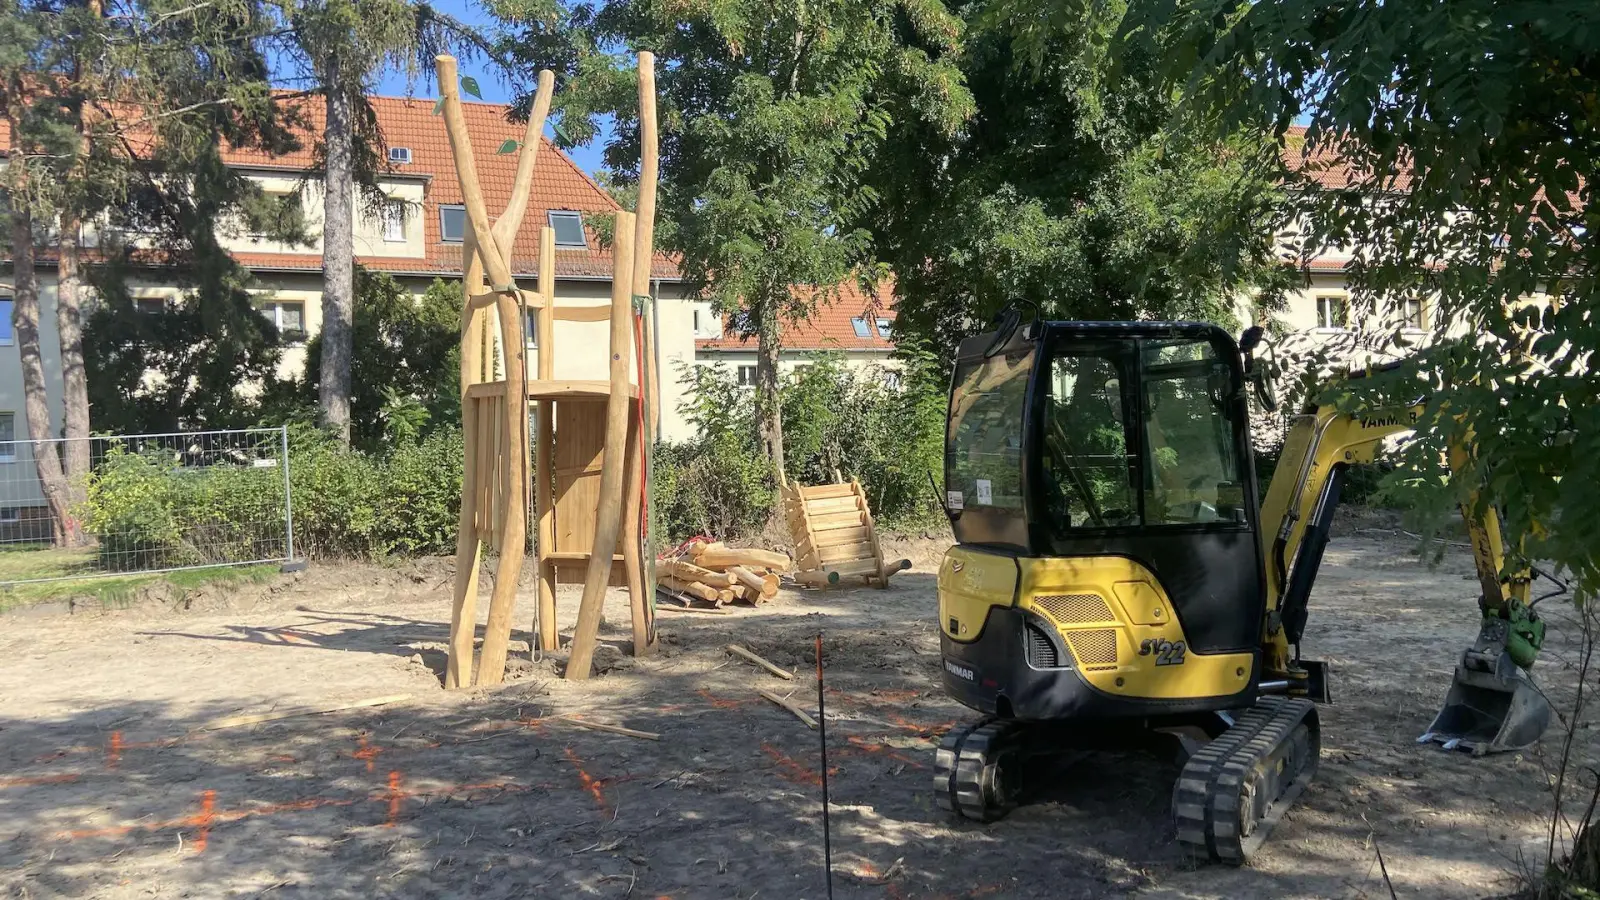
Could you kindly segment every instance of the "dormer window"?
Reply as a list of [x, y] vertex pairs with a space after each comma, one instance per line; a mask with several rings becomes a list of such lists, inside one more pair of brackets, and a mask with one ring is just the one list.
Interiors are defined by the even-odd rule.
[[588, 249], [581, 212], [552, 210], [548, 212], [548, 224], [554, 229], [556, 247], [564, 249]]
[[390, 147], [388, 150], [388, 160], [391, 164], [398, 165], [409, 165], [412, 161], [412, 156], [411, 149], [407, 147]]

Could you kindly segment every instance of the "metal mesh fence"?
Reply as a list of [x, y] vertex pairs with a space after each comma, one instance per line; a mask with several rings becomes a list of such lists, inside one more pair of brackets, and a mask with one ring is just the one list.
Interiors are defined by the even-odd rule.
[[[68, 579], [294, 561], [292, 504], [286, 428], [270, 428], [90, 437], [76, 442], [66, 440], [0, 443], [0, 491], [0, 587]], [[35, 454], [54, 453], [65, 461], [82, 452], [87, 444], [88, 476], [68, 480], [52, 502], [40, 478]]]

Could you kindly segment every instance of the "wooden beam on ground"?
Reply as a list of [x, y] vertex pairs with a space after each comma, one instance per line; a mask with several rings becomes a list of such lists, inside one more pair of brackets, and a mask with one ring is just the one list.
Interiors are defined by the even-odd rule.
[[734, 582], [730, 574], [711, 570], [683, 560], [674, 560], [667, 564], [667, 574], [681, 581], [697, 581], [709, 586], [719, 588], [730, 587]]
[[777, 666], [773, 663], [746, 649], [736, 644], [730, 644], [726, 646], [727, 651], [743, 658], [760, 666], [778, 677], [787, 680], [793, 680], [794, 674]]
[[775, 575], [758, 576], [743, 566], [730, 566], [727, 571], [728, 575], [732, 577], [755, 593], [757, 598], [769, 598], [776, 595], [779, 585], [779, 579]]
[[604, 723], [594, 722], [574, 716], [567, 716], [560, 720], [588, 729], [655, 741], [659, 741], [661, 736], [657, 733], [642, 731]]
[[764, 698], [790, 712], [810, 728], [815, 729], [817, 725], [817, 721], [807, 713], [787, 699], [765, 688], [757, 688], [757, 692]]

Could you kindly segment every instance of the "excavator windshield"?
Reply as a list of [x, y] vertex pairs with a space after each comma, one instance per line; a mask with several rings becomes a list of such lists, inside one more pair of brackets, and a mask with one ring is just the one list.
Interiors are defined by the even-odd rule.
[[1129, 533], [1173, 526], [1248, 530], [1251, 522], [1242, 381], [1236, 349], [1228, 335], [1206, 325], [1050, 323], [1027, 339], [1014, 338], [995, 349], [992, 334], [965, 342], [954, 372], [946, 445], [946, 501], [956, 519], [957, 540], [1045, 551], [1061, 541], [1096, 533]]

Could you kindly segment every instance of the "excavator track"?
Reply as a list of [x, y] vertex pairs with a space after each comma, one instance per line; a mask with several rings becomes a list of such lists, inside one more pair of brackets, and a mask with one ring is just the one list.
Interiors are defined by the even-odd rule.
[[1173, 810], [1178, 842], [1196, 858], [1243, 866], [1264, 842], [1273, 828], [1315, 775], [1320, 747], [1320, 728], [1314, 703], [1304, 699], [1264, 698], [1237, 717], [1232, 726], [1188, 759], [1173, 791]]
[[934, 780], [935, 800], [940, 807], [974, 821], [991, 822], [1002, 818], [1015, 806], [1018, 793], [1017, 764], [1020, 754], [1021, 725], [1015, 721], [988, 718], [957, 728], [946, 734], [936, 752]]

